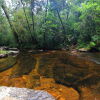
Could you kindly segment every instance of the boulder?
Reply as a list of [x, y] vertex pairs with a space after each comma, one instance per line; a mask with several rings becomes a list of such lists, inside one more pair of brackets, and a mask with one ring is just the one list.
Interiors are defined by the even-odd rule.
[[86, 48], [81, 48], [79, 49], [78, 50], [78, 51], [83, 52], [88, 52], [90, 50]]
[[0, 58], [4, 58], [8, 56], [7, 54], [0, 54]]
[[15, 55], [19, 54], [19, 51], [9, 51], [9, 55]]
[[0, 46], [0, 50], [8, 50], [8, 47], [4, 46], [2, 46], [1, 48]]
[[48, 93], [44, 91], [36, 90], [29, 89], [23, 88], [9, 87], [0, 87], [0, 100], [55, 100], [55, 98]]
[[8, 50], [14, 51], [18, 51], [18, 49], [16, 48], [8, 48]]

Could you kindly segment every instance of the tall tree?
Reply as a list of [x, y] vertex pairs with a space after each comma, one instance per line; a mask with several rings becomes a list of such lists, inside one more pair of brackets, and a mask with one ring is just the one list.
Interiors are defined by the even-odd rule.
[[15, 30], [15, 29], [11, 21], [10, 22], [10, 18], [6, 8], [4, 5], [5, 4], [2, 4], [2, 8], [8, 21], [8, 22], [13, 33], [16, 41], [17, 44], [18, 42], [18, 49], [20, 46], [20, 40], [18, 39], [18, 35], [16, 31]]
[[33, 35], [31, 30], [29, 22], [27, 16], [24, 5], [23, 0], [21, 0], [22, 6], [23, 4], [23, 9], [27, 23], [29, 31], [30, 35], [31, 33], [31, 38], [33, 43], [36, 43], [36, 40]]
[[[46, 1], [45, 13], [44, 24], [46, 24], [47, 19], [48, 7], [49, 0]], [[43, 42], [44, 40], [43, 45], [43, 49], [45, 50], [47, 45], [46, 44], [46, 26], [45, 29], [43, 37]]]
[[34, 5], [35, 1], [33, 0], [31, 0], [31, 8], [32, 20], [33, 31], [34, 33], [34, 13], [35, 3]]

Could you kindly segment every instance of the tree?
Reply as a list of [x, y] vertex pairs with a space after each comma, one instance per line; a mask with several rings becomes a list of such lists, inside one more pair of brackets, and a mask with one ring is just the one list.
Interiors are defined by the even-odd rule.
[[[9, 7], [9, 9], [4, 6], [8, 6], [7, 5], [3, 5], [0, 13], [0, 21], [1, 25], [0, 36], [3, 37], [7, 37], [4, 42], [0, 43], [3, 44], [8, 44], [7, 39], [8, 41], [11, 37], [13, 41], [13, 37], [12, 35], [8, 36], [4, 35], [4, 33], [11, 33], [10, 30], [10, 29], [11, 28], [14, 34], [15, 40], [17, 41], [16, 43], [21, 44], [21, 47], [24, 48], [30, 48], [49, 49], [54, 49], [69, 48], [72, 46], [78, 47], [79, 48], [83, 47], [90, 48], [99, 44], [100, 43], [100, 39], [99, 37], [100, 33], [99, 22], [100, 24], [99, 15], [100, 10], [99, 5], [99, 0], [51, 0], [13, 0], [12, 4]], [[5, 26], [7, 30], [1, 29]], [[3, 12], [2, 9], [4, 10], [6, 17], [5, 17]], [[10, 28], [9, 29], [8, 27], [8, 23], [9, 21]], [[4, 18], [4, 22], [6, 23], [3, 23], [3, 16]], [[1, 38], [0, 38], [1, 40], [3, 39]], [[2, 5], [1, 1], [0, 2]]]
[[17, 32], [16, 32], [12, 23], [10, 20], [10, 18], [7, 11], [5, 6], [3, 5], [5, 4], [2, 4], [2, 8], [8, 21], [8, 22], [13, 33], [16, 41], [17, 44], [18, 42], [18, 48], [20, 44], [20, 41], [19, 41]]

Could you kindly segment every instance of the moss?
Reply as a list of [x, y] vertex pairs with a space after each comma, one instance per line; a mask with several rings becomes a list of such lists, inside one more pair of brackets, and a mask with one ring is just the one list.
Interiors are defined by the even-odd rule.
[[0, 54], [9, 54], [9, 51], [4, 50], [0, 50]]

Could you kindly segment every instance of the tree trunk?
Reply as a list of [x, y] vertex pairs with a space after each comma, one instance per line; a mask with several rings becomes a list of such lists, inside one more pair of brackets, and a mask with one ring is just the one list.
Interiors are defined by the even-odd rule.
[[28, 27], [30, 34], [31, 32], [31, 31], [28, 19], [27, 18], [26, 12], [24, 6], [23, 1], [21, 0], [22, 6], [23, 4], [23, 9], [26, 20]]
[[65, 28], [63, 23], [59, 12], [57, 8], [56, 11], [58, 15], [60, 21], [63, 29], [63, 34], [65, 34], [66, 33]]
[[4, 12], [9, 24], [12, 31], [14, 35], [15, 40], [18, 45], [18, 49], [19, 48], [20, 42], [18, 38], [18, 35], [14, 28], [14, 25], [13, 27], [11, 20], [10, 22], [10, 18], [5, 6], [3, 5], [2, 4], [2, 8]]
[[36, 39], [33, 37], [29, 23], [26, 13], [24, 5], [22, 0], [21, 0], [22, 6], [23, 4], [23, 9], [26, 20], [30, 34], [31, 34], [31, 39], [33, 43], [36, 43]]
[[32, 20], [32, 25], [33, 23], [32, 27], [33, 25], [33, 33], [34, 31], [34, 0], [31, 0], [31, 8]]
[[[47, 19], [48, 6], [48, 4], [49, 0], [47, 0], [46, 6], [45, 15], [44, 23], [46, 23]], [[43, 48], [45, 50], [47, 45], [46, 44], [46, 28], [43, 36], [44, 39]]]

